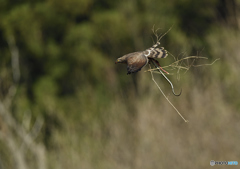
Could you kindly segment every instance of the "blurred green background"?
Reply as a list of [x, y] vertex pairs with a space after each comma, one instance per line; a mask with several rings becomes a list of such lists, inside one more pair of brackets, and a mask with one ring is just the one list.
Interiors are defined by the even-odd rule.
[[[171, 0], [165, 1], [155, 0], [124, 0], [120, 1], [104, 0], [18, 0], [14, 1], [0, 0], [0, 168], [7, 169], [45, 168], [98, 169], [151, 169], [162, 168], [166, 169], [179, 168], [194, 169], [210, 168], [210, 160], [221, 161], [240, 161], [240, 122], [240, 79], [239, 75], [240, 53], [240, 0]], [[183, 91], [180, 97], [173, 96], [169, 85], [159, 74], [154, 76], [168, 97], [190, 123], [185, 123], [177, 114], [158, 90], [152, 80], [149, 72], [144, 72], [148, 67], [135, 74], [126, 76], [126, 66], [113, 64], [118, 57], [131, 52], [144, 50], [153, 45], [154, 36], [152, 30], [154, 24], [159, 33], [164, 33], [171, 27], [171, 31], [161, 39], [161, 45], [176, 57], [195, 55], [209, 58], [198, 64], [211, 63], [216, 59], [221, 59], [211, 66], [207, 66], [192, 68], [186, 72], [180, 72], [180, 81], [177, 80], [177, 70], [170, 71], [175, 75], [168, 77], [173, 81], [177, 94], [181, 87]], [[169, 55], [166, 59], [159, 60], [162, 66], [170, 64], [175, 60]]]

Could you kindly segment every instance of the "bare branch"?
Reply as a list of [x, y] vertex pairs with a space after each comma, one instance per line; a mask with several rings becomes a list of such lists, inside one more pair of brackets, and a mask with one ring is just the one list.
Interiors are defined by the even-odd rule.
[[173, 26], [169, 28], [169, 30], [159, 37], [158, 33], [157, 33], [160, 28], [159, 28], [155, 30], [154, 26], [155, 28], [155, 25], [153, 25], [152, 31], [155, 36], [157, 40], [156, 44], [157, 43], [160, 42], [161, 39], [171, 30]]
[[155, 64], [156, 60], [151, 59], [151, 61], [157, 69], [161, 74], [168, 82], [171, 86], [173, 94], [176, 96], [180, 96], [181, 95], [181, 91], [180, 94], [175, 94], [174, 88], [172, 83], [171, 82], [164, 74], [160, 69], [161, 68], [159, 64], [159, 67], [156, 63]]
[[[190, 122], [184, 118], [178, 110], [171, 102], [168, 98], [164, 93], [160, 87], [155, 80], [153, 75], [152, 71], [150, 71], [152, 78], [153, 81], [156, 85], [162, 94], [169, 103], [175, 110], [179, 115], [185, 122]], [[151, 69], [151, 65], [149, 64], [150, 69]]]
[[[28, 155], [26, 150], [30, 150], [35, 157], [36, 165], [38, 169], [46, 169], [45, 148], [43, 144], [36, 143], [35, 139], [38, 135], [42, 127], [44, 122], [42, 118], [38, 118], [35, 123], [30, 132], [24, 128], [24, 124], [20, 124], [14, 117], [11, 112], [13, 108], [13, 101], [16, 96], [17, 89], [20, 78], [19, 57], [19, 52], [15, 40], [13, 36], [9, 36], [7, 40], [11, 54], [12, 70], [14, 83], [10, 87], [5, 98], [1, 98], [0, 103], [0, 116], [3, 122], [2, 125], [6, 128], [6, 132], [1, 130], [0, 131], [0, 139], [4, 141], [4, 142], [9, 148], [16, 164], [16, 169], [25, 169], [29, 168], [26, 156]], [[19, 141], [23, 143], [20, 147]]]
[[[43, 122], [41, 119], [37, 120], [32, 131], [32, 135], [27, 133], [27, 131], [19, 124], [17, 122], [12, 116], [10, 112], [6, 108], [2, 102], [0, 102], [0, 115], [4, 120], [4, 121], [9, 129], [10, 127], [10, 130], [14, 130], [14, 131], [17, 135], [23, 142], [24, 146], [25, 144], [27, 148], [31, 150], [36, 157], [38, 159], [35, 161], [39, 162], [38, 167], [40, 169], [45, 169], [46, 167], [45, 161], [38, 161], [39, 159], [43, 159], [45, 160], [45, 157], [41, 157], [46, 155], [44, 155], [45, 150], [44, 146], [35, 143], [34, 139], [39, 132], [42, 127], [43, 123]], [[24, 152], [22, 147], [21, 149], [20, 147], [19, 151]], [[9, 139], [11, 139], [13, 138], [8, 136], [10, 135], [8, 134], [9, 135], [4, 137], [9, 137]], [[15, 159], [18, 160], [20, 159]]]
[[[212, 65], [217, 61], [221, 58], [219, 58], [214, 60], [212, 63], [208, 64], [204, 64], [194, 65], [194, 63], [196, 60], [197, 59], [208, 59], [207, 57], [195, 56], [191, 56], [187, 57], [177, 60], [169, 65], [165, 66], [163, 66], [161, 67], [166, 69], [167, 68], [178, 69], [178, 71], [182, 69], [186, 70], [186, 71], [190, 69], [192, 67], [208, 66]], [[186, 66], [181, 66], [181, 64], [185, 64], [182, 62], [186, 60], [188, 63], [190, 59], [193, 59], [193, 61]], [[149, 69], [144, 72], [153, 71], [154, 71], [154, 73], [158, 73], [160, 72], [155, 72], [158, 69], [156, 68], [152, 68], [154, 69]]]
[[17, 144], [16, 140], [14, 138], [11, 133], [7, 132], [9, 133], [5, 134], [0, 130], [0, 139], [5, 141], [6, 143], [6, 144], [11, 152], [13, 158], [14, 158], [16, 165], [18, 169], [28, 169], [28, 167], [25, 161], [23, 154], [24, 153], [20, 151], [17, 145]]
[[210, 66], [214, 64], [216, 61], [220, 60], [220, 58], [215, 59], [212, 63], [208, 64], [204, 64], [196, 65], [191, 65], [194, 67], [206, 66]]

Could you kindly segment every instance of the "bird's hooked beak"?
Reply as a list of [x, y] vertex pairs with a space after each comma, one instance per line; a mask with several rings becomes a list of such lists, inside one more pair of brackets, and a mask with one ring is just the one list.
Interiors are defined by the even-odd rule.
[[120, 61], [120, 59], [117, 59], [115, 62], [115, 64], [119, 63]]

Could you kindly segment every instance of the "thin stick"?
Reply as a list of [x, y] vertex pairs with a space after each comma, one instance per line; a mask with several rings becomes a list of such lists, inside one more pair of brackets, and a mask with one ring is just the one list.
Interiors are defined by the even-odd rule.
[[190, 57], [186, 57], [181, 59], [174, 62], [168, 66], [167, 67], [171, 66], [175, 64], [177, 64], [182, 61], [184, 60], [193, 59], [209, 59], [207, 57], [193, 56], [188, 56]]
[[[155, 83], [162, 94], [169, 103], [175, 110], [179, 115], [185, 122], [190, 122], [184, 118], [178, 110], [171, 102], [164, 93], [160, 87], [155, 80], [153, 75], [152, 71], [150, 71], [152, 78], [153, 82]], [[150, 63], [149, 65], [150, 69], [151, 69]]]
[[155, 62], [155, 60], [151, 60], [151, 61], [158, 70], [162, 75], [168, 82], [171, 86], [173, 94], [176, 96], [180, 96], [182, 91], [181, 90], [180, 94], [175, 94], [174, 88], [172, 83], [171, 82], [164, 74], [159, 68], [159, 67]]
[[170, 33], [170, 29], [171, 30], [173, 26], [171, 26], [168, 31], [163, 34], [159, 39], [158, 41], [162, 40], [160, 39], [163, 38], [169, 31]]
[[217, 59], [212, 62], [213, 63], [207, 64], [195, 65], [191, 65], [194, 67], [207, 66], [213, 65], [216, 61], [220, 60], [220, 58], [217, 58]]
[[155, 25], [153, 25], [152, 31], [155, 36], [156, 36], [157, 40], [157, 42], [160, 42], [161, 38], [162, 38], [171, 30], [173, 26], [170, 27], [169, 30], [162, 35], [161, 36], [160, 38], [159, 35], [158, 36], [157, 31], [161, 28], [159, 28], [155, 30], [155, 27], [154, 29]]
[[[174, 68], [181, 69], [189, 70], [191, 66], [192, 67], [208, 66], [212, 65], [217, 61], [221, 59], [219, 58], [215, 59], [212, 63], [208, 64], [193, 65], [193, 63], [189, 66], [180, 66], [177, 64], [181, 61], [191, 59], [209, 59], [205, 57], [192, 56], [188, 56], [190, 57], [186, 57], [182, 59], [176, 61], [167, 66], [162, 66], [162, 68], [166, 68], [171, 67], [174, 69]], [[145, 71], [145, 72], [157, 70], [157, 68], [152, 68], [154, 69], [149, 69]], [[153, 73], [157, 73], [159, 72], [155, 72]]]

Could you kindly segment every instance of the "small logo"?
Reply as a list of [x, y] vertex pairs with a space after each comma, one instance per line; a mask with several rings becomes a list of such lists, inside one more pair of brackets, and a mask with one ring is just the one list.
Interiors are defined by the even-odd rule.
[[210, 163], [211, 166], [214, 166], [215, 165], [215, 161], [213, 160], [211, 160]]
[[238, 162], [236, 161], [228, 161], [228, 165], [238, 165]]
[[238, 161], [217, 161], [211, 160], [210, 163], [211, 166], [218, 165], [238, 165]]

